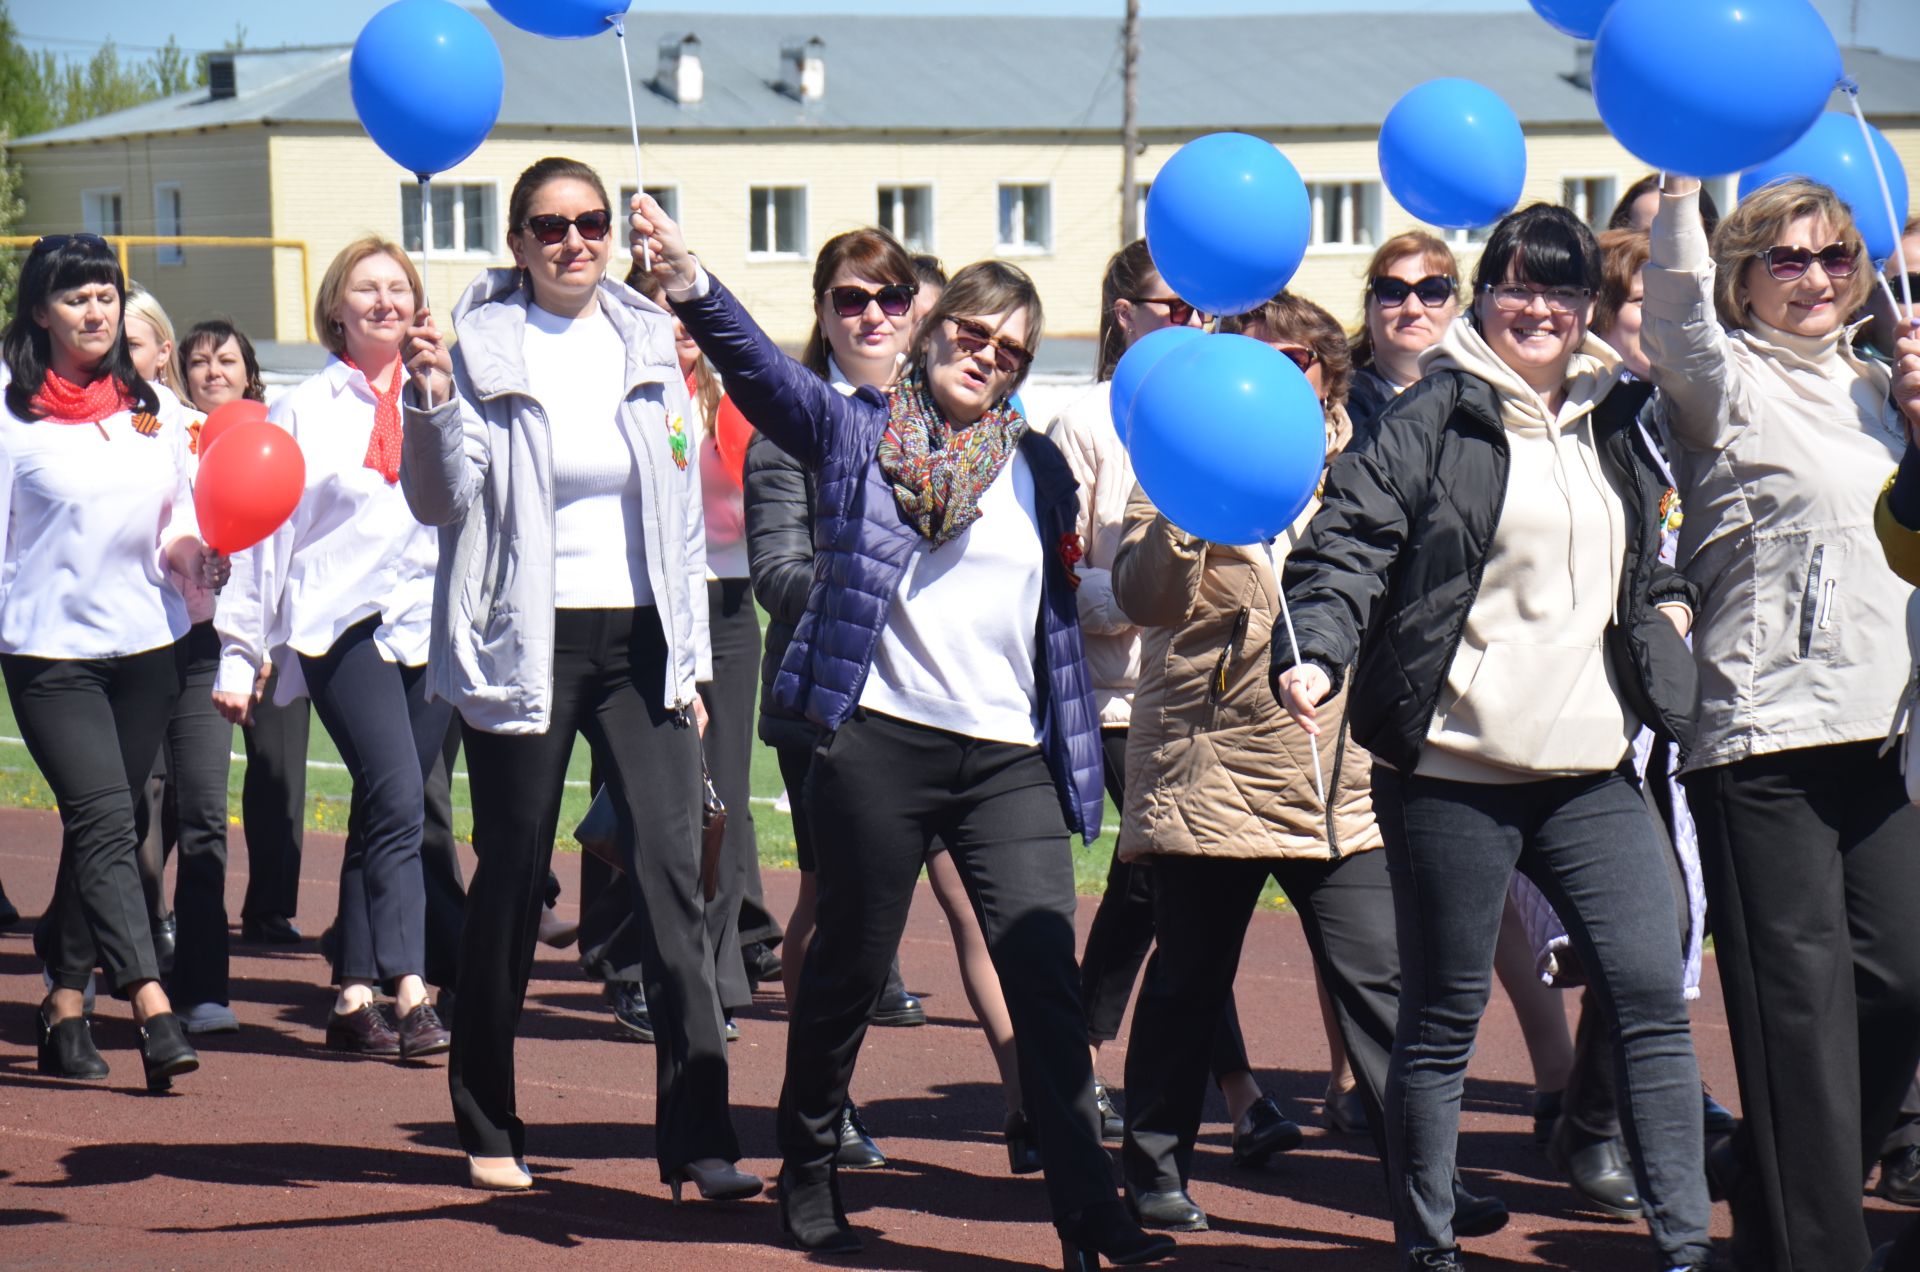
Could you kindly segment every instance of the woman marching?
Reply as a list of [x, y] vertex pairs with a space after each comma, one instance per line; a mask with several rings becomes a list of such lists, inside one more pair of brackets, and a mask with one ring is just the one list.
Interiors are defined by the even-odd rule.
[[[415, 521], [399, 488], [403, 340], [424, 300], [418, 273], [399, 246], [369, 236], [346, 246], [330, 264], [316, 295], [315, 320], [331, 356], [326, 366], [275, 403], [268, 417], [295, 437], [305, 461], [305, 490], [290, 520], [270, 537], [236, 557], [236, 582], [221, 598], [214, 622], [223, 644], [213, 703], [231, 723], [246, 725], [276, 664], [278, 706], [309, 695], [353, 780], [353, 809], [340, 879], [332, 978], [339, 989], [326, 1026], [327, 1046], [356, 1054], [409, 1060], [446, 1052], [450, 1039], [425, 991], [425, 890], [421, 860], [425, 778], [446, 732], [449, 708], [426, 698], [427, 630], [437, 543], [433, 532]], [[397, 1020], [390, 1019], [374, 999], [383, 987], [393, 993]]]
[[710, 679], [703, 524], [688, 395], [676, 360], [671, 317], [606, 274], [614, 217], [599, 176], [579, 161], [549, 157], [522, 173], [510, 198], [511, 247], [518, 268], [481, 275], [454, 311], [459, 353], [450, 354], [431, 318], [413, 330], [403, 486], [417, 516], [443, 529], [433, 626], [433, 692], [461, 713], [474, 802], [477, 865], [468, 894], [449, 1081], [459, 1135], [475, 1188], [530, 1188], [515, 1090], [514, 1039], [529, 977], [568, 759], [577, 734], [587, 737], [611, 791], [633, 904], [644, 915], [645, 993], [656, 1041], [658, 1166], [677, 1199], [689, 1181], [709, 1200], [754, 1196], [763, 1181], [732, 1166], [740, 1155], [728, 1106], [728, 1065], [699, 882], [701, 770], [699, 680]]
[[1322, 508], [1284, 570], [1299, 652], [1274, 641], [1275, 696], [1313, 733], [1320, 704], [1350, 680], [1349, 718], [1356, 741], [1376, 756], [1373, 787], [1394, 893], [1403, 990], [1384, 1110], [1398, 1243], [1409, 1268], [1460, 1268], [1450, 1188], [1465, 1067], [1488, 996], [1493, 952], [1513, 870], [1522, 869], [1552, 900], [1609, 1012], [1626, 1135], [1663, 1268], [1704, 1267], [1710, 1255], [1699, 1083], [1678, 972], [1682, 960], [1663, 842], [1625, 762], [1641, 721], [1657, 721], [1684, 744], [1691, 737], [1697, 680], [1681, 634], [1695, 593], [1657, 559], [1665, 483], [1630, 413], [1607, 409], [1619, 358], [1586, 330], [1601, 259], [1591, 232], [1567, 210], [1535, 204], [1498, 224], [1476, 269], [1472, 321], [1454, 323], [1424, 367], [1428, 374], [1330, 468]]
[[183, 680], [189, 623], [183, 583], [216, 589], [228, 579], [228, 561], [200, 542], [189, 484], [188, 437], [181, 414], [133, 369], [124, 334], [125, 280], [110, 245], [96, 235], [72, 234], [38, 239], [23, 265], [13, 312], [0, 342], [8, 377], [0, 431], [0, 503], [4, 503], [6, 603], [0, 610], [0, 671], [29, 753], [57, 797], [64, 830], [55, 890], [33, 939], [52, 986], [38, 1013], [38, 1072], [59, 1078], [104, 1079], [109, 1072], [91, 1037], [83, 996], [95, 966], [103, 968], [115, 996], [130, 999], [148, 1088], [161, 1091], [200, 1063], [161, 985], [135, 854], [134, 805], [151, 771]]
[[690, 253], [678, 227], [642, 195], [632, 223], [654, 253], [680, 318], [721, 372], [743, 415], [818, 474], [817, 562], [810, 600], [775, 683], [775, 695], [824, 729], [807, 784], [815, 823], [841, 829], [818, 844], [818, 926], [794, 1003], [779, 1120], [782, 1225], [792, 1240], [808, 1250], [849, 1252], [860, 1247], [841, 1210], [833, 1161], [848, 1080], [930, 845], [943, 842], [971, 891], [1014, 1024], [1024, 1102], [1042, 1144], [1053, 1216], [1071, 1267], [1152, 1261], [1172, 1251], [1171, 1241], [1144, 1235], [1120, 1207], [1098, 1131], [1075, 964], [1070, 832], [1096, 833], [1101, 802], [1097, 730], [1065, 554], [1078, 507], [1071, 475], [1056, 449], [1008, 407], [1040, 337], [1041, 307], [1030, 279], [1012, 266], [986, 261], [960, 271], [916, 334], [905, 377], [894, 389], [843, 395], [780, 351]]

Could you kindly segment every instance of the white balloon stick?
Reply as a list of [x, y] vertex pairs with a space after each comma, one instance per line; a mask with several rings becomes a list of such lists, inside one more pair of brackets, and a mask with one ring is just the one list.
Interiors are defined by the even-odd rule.
[[[629, 108], [632, 143], [636, 176], [636, 192], [644, 192], [644, 185], [640, 137], [637, 120], [637, 108], [630, 62], [626, 41], [623, 15], [615, 15], [608, 19], [613, 25], [620, 51], [623, 67], [623, 76]], [[644, 240], [641, 245], [642, 267], [649, 272], [652, 268], [650, 249]]]
[[[1300, 652], [1282, 580], [1276, 576], [1276, 590], [1279, 597], [1285, 628], [1288, 636], [1296, 670], [1301, 666]], [[1329, 811], [1318, 738], [1310, 734], [1308, 740], [1312, 756], [1316, 788], [1323, 810]]]
[[[1908, 278], [1909, 266], [1904, 248], [1903, 226], [1899, 223], [1888, 179], [1871, 130], [1858, 103], [1858, 87], [1849, 79], [1840, 84], [1861, 129], [1863, 140], [1881, 191], [1883, 206], [1894, 235], [1894, 258], [1897, 262], [1906, 314], [1910, 322], [1913, 317], [1913, 298]], [[1870, 265], [1886, 284], [1878, 264], [1870, 261]], [[1901, 310], [1896, 305], [1896, 317]]]
[[417, 173], [420, 195], [422, 244], [420, 258], [420, 269], [423, 306], [430, 309], [431, 305], [428, 277], [429, 256], [433, 235], [432, 201], [431, 194], [431, 173]]

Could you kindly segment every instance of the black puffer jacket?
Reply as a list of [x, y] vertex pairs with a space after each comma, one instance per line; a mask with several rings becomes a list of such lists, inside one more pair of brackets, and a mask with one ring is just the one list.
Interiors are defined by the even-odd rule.
[[804, 747], [813, 745], [819, 731], [799, 713], [784, 709], [773, 699], [772, 686], [798, 622], [805, 612], [814, 571], [814, 479], [800, 462], [758, 433], [749, 444], [744, 467], [745, 518], [751, 577], [755, 596], [769, 616], [764, 642], [758, 734], [762, 742], [778, 747]]
[[[1347, 715], [1356, 741], [1403, 773], [1416, 768], [1483, 574], [1506, 492], [1509, 451], [1495, 390], [1482, 379], [1456, 371], [1442, 371], [1408, 389], [1330, 466], [1321, 508], [1285, 565], [1285, 587], [1303, 657], [1327, 670], [1336, 691], [1357, 661]], [[1698, 590], [1659, 559], [1660, 503], [1668, 488], [1634, 419], [1646, 393], [1622, 385], [1594, 410], [1593, 429], [1602, 464], [1622, 495], [1629, 521], [1619, 614], [1624, 617], [1608, 630], [1609, 655], [1628, 707], [1644, 722], [1662, 728], [1688, 750], [1698, 709], [1699, 678], [1691, 652], [1656, 604], [1679, 602], [1698, 608]], [[1284, 631], [1273, 641], [1272, 681], [1292, 663]]]

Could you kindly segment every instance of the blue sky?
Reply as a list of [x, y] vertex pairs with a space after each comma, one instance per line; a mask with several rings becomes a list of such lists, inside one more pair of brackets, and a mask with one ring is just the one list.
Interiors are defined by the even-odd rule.
[[[280, 0], [188, 0], [184, 3], [156, 3], [152, 0], [93, 0], [77, 7], [71, 0], [10, 0], [17, 29], [36, 46], [66, 53], [88, 53], [108, 31], [124, 46], [159, 45], [172, 33], [188, 48], [218, 47], [241, 23], [252, 45], [348, 42], [385, 0], [332, 0], [319, 6]], [[680, 0], [636, 0], [633, 21], [643, 25], [646, 13], [694, 10], [783, 14], [956, 12], [984, 15], [1054, 13], [1121, 16], [1122, 0]], [[1525, 0], [1143, 0], [1147, 15], [1311, 12], [1344, 9], [1436, 12], [1526, 9]], [[1920, 59], [1920, 0], [1814, 0], [1840, 37]], [[1858, 32], [1848, 32], [1857, 11]]]

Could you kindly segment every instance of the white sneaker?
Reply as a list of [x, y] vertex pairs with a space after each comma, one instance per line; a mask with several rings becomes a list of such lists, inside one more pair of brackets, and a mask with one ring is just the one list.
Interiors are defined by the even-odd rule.
[[[94, 1012], [95, 1005], [95, 974], [90, 974], [84, 993], [83, 1013], [90, 1015]], [[43, 985], [49, 994], [54, 990], [50, 972], [43, 967]]]
[[178, 1012], [186, 1031], [191, 1034], [237, 1032], [240, 1026], [235, 1014], [227, 1005], [213, 1002], [204, 1002], [192, 1005]]

